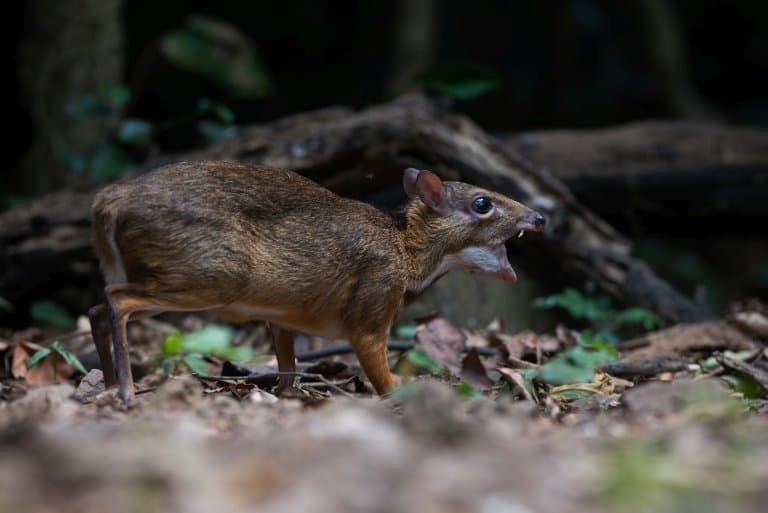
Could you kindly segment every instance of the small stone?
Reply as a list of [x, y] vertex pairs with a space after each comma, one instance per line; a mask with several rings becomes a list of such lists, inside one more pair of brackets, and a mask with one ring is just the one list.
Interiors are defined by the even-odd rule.
[[249, 395], [249, 399], [252, 403], [257, 404], [264, 404], [269, 405], [276, 404], [279, 400], [276, 396], [268, 392], [262, 390], [254, 389]]
[[74, 393], [73, 398], [82, 402], [89, 402], [92, 398], [106, 390], [103, 373], [100, 369], [91, 369], [88, 373], [81, 381]]

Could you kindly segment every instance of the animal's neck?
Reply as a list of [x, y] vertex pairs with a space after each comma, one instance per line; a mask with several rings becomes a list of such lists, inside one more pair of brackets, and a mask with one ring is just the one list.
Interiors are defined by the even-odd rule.
[[403, 214], [404, 218], [404, 227], [400, 232], [405, 259], [406, 287], [408, 293], [418, 295], [453, 267], [455, 263], [448, 251], [448, 245], [445, 238], [441, 236], [440, 218], [430, 214], [425, 205], [417, 200], [409, 202]]

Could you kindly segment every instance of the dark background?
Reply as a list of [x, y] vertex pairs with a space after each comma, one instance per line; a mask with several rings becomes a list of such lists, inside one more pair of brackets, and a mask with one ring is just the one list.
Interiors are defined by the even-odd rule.
[[[62, 149], [83, 152], [95, 141], [109, 137], [114, 126], [75, 122], [63, 114], [69, 101], [94, 92], [101, 81], [125, 84], [132, 96], [120, 116], [145, 120], [157, 128], [150, 147], [130, 154], [135, 164], [168, 153], [178, 153], [206, 143], [189, 120], [200, 98], [210, 98], [230, 107], [238, 125], [267, 122], [282, 116], [336, 104], [359, 108], [386, 101], [409, 90], [426, 90], [418, 74], [458, 63], [484, 70], [498, 79], [498, 87], [473, 99], [441, 99], [496, 135], [534, 129], [603, 127], [643, 119], [694, 119], [763, 127], [768, 124], [768, 2], [756, 0], [732, 2], [708, 0], [643, 0], [623, 2], [593, 0], [447, 1], [350, 2], [325, 0], [214, 2], [170, 0], [156, 1], [34, 0], [7, 5], [3, 33], [7, 67], [5, 158], [1, 177], [0, 210], [47, 192], [92, 182], [61, 158]], [[689, 295], [702, 286], [709, 292], [707, 297], [720, 311], [730, 300], [768, 291], [768, 272], [762, 263], [768, 247], [757, 229], [740, 229], [738, 235], [661, 233], [621, 225], [620, 219], [610, 219], [637, 241], [636, 252]], [[196, 15], [207, 16], [237, 29], [252, 42], [270, 85], [269, 91], [253, 95], [232, 94], [205, 74], [183, 69], [162, 56], [161, 40]], [[402, 54], [404, 26], [416, 27], [417, 51]], [[411, 57], [422, 66], [408, 71]], [[428, 20], [420, 28], [418, 16]]]
[[[456, 106], [488, 130], [499, 132], [555, 127], [596, 127], [639, 119], [690, 116], [665, 89], [654, 48], [660, 37], [646, 6], [657, 2], [636, 2], [530, 0], [499, 2], [433, 1], [432, 64], [461, 61], [480, 64], [499, 75], [501, 87], [477, 99], [457, 102]], [[124, 82], [142, 89], [129, 114], [155, 121], [171, 119], [187, 113], [199, 97], [222, 95], [206, 78], [181, 71], [159, 57], [154, 49], [160, 36], [181, 26], [190, 14], [202, 14], [229, 22], [253, 39], [274, 87], [268, 97], [231, 102], [239, 123], [263, 122], [290, 113], [336, 104], [359, 107], [383, 101], [400, 91], [389, 86], [397, 64], [394, 50], [404, 2], [354, 2], [311, 0], [225, 2], [132, 0], [123, 5], [121, 19], [124, 29]], [[691, 90], [707, 114], [730, 122], [757, 125], [768, 124], [768, 1], [677, 0], [665, 2], [684, 51], [684, 73], [690, 82]], [[29, 146], [36, 128], [23, 101], [18, 79], [11, 72], [10, 134], [4, 138], [7, 145], [4, 173], [8, 192], [31, 193], [14, 175], [18, 161]], [[13, 3], [5, 24], [5, 50], [12, 69], [19, 66], [19, 45], [30, 24], [24, 2]], [[181, 150], [193, 143], [183, 130], [165, 136], [164, 149]]]

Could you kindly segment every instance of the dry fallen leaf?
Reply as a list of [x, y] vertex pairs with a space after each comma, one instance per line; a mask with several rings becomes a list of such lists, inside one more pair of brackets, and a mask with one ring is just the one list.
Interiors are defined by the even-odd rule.
[[461, 373], [461, 354], [465, 344], [465, 338], [463, 333], [444, 318], [436, 317], [417, 327], [415, 338], [416, 346], [424, 349], [429, 356], [449, 370], [451, 374], [458, 377]]
[[460, 377], [467, 382], [474, 388], [478, 390], [488, 390], [493, 385], [493, 381], [488, 377], [486, 369], [482, 362], [476, 349], [472, 348], [464, 357], [461, 362], [461, 368]]
[[638, 349], [624, 353], [622, 358], [629, 359], [638, 359], [656, 356], [686, 356], [693, 352], [729, 349], [733, 351], [748, 349], [753, 347], [752, 339], [738, 329], [723, 322], [712, 321], [693, 324], [680, 324], [672, 327], [647, 334], [641, 339], [631, 342], [647, 341], [647, 345]]
[[27, 360], [37, 351], [41, 348], [39, 345], [31, 343], [19, 343], [13, 350], [11, 369], [13, 377], [17, 379], [24, 379], [27, 384], [36, 385], [60, 382], [69, 378], [77, 371], [74, 367], [66, 362], [59, 354], [53, 352], [38, 362], [33, 367], [28, 368], [26, 364]]
[[13, 349], [11, 365], [11, 373], [14, 379], [25, 379], [28, 370], [26, 364], [26, 360], [33, 354], [27, 350], [23, 344], [18, 344]]
[[535, 394], [530, 393], [525, 386], [525, 379], [519, 370], [505, 367], [496, 368], [506, 380], [512, 385], [517, 388], [526, 399], [535, 404], [538, 405], [539, 401]]
[[560, 346], [558, 339], [551, 335], [543, 334], [538, 334], [530, 330], [525, 330], [515, 335], [509, 335], [501, 333], [496, 333], [491, 336], [494, 343], [504, 349], [508, 356], [515, 359], [520, 359], [527, 354], [537, 354], [541, 352], [545, 352], [549, 353], [557, 351]]
[[591, 394], [598, 394], [607, 396], [622, 392], [627, 389], [633, 387], [634, 383], [630, 381], [608, 375], [598, 370], [595, 373], [595, 378], [590, 383], [576, 383], [563, 385], [550, 388], [549, 393], [553, 396], [558, 396], [559, 399], [568, 401], [578, 399], [577, 395], [568, 396], [568, 392], [585, 392]]

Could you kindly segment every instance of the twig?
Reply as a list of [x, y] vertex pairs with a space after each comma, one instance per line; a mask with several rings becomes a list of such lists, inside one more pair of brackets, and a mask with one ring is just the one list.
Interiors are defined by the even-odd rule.
[[538, 364], [530, 362], [511, 356], [507, 356], [507, 361], [516, 365], [519, 367], [533, 369], [539, 369], [541, 366]]
[[75, 338], [82, 336], [91, 335], [91, 332], [86, 330], [82, 330], [80, 331], [75, 331], [56, 336], [50, 337], [46, 339], [39, 343], [39, 345], [48, 347], [51, 344], [56, 341], [60, 341], [67, 340]]
[[676, 372], [689, 369], [689, 363], [681, 359], [664, 357], [652, 357], [638, 360], [627, 360], [610, 363], [601, 366], [602, 371], [612, 376], [625, 378], [646, 377], [654, 376], [664, 372]]
[[328, 387], [344, 395], [352, 397], [354, 396], [340, 387], [354, 380], [354, 376], [343, 381], [335, 382], [329, 380], [320, 374], [315, 373], [297, 372], [275, 372], [249, 376], [204, 376], [196, 373], [192, 375], [199, 379], [207, 381], [221, 381], [225, 382], [238, 381], [257, 384], [269, 380], [274, 380], [281, 376], [291, 376], [318, 380]]
[[724, 356], [721, 356], [716, 358], [724, 368], [744, 374], [748, 375], [754, 379], [762, 386], [768, 390], [768, 372], [765, 371], [745, 361], [728, 358]]
[[[726, 366], [723, 366], [719, 359], [716, 358], [721, 365], [718, 367], [708, 372], [697, 377], [697, 379], [704, 379], [709, 378], [718, 377], [726, 373], [728, 369]], [[749, 363], [753, 362], [761, 357], [764, 351], [764, 347], [757, 347], [754, 351], [743, 358], [736, 361], [746, 362]]]
[[[348, 344], [340, 344], [316, 350], [308, 351], [296, 354], [297, 361], [309, 361], [335, 355], [348, 354], [353, 352], [352, 347]], [[394, 351], [407, 351], [414, 348], [414, 343], [409, 341], [397, 340], [390, 340], [387, 344], [387, 349]], [[479, 355], [484, 356], [497, 356], [499, 352], [498, 348], [486, 347], [475, 347]], [[469, 351], [472, 347], [466, 347], [461, 350], [465, 352]]]
[[620, 342], [616, 347], [620, 351], [627, 351], [647, 346], [651, 343], [647, 336], [636, 338]]

